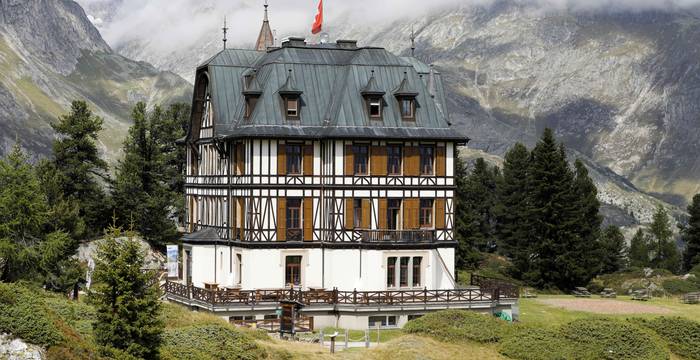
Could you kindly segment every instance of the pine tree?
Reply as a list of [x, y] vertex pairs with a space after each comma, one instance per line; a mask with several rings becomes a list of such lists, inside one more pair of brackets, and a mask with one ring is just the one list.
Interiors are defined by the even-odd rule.
[[177, 233], [174, 221], [170, 217], [171, 213], [176, 211], [176, 200], [182, 194], [171, 191], [170, 182], [174, 172], [166, 163], [167, 157], [164, 148], [165, 141], [163, 121], [164, 114], [159, 107], [155, 107], [149, 114], [144, 103], [140, 103], [133, 109], [132, 116], [134, 123], [124, 144], [124, 159], [118, 163], [116, 178], [112, 185], [113, 199], [117, 216], [123, 226], [133, 222], [140, 233], [149, 241], [156, 244], [162, 244], [175, 238]]
[[597, 189], [589, 175], [587, 168], [579, 158], [574, 162], [575, 175], [573, 186], [573, 195], [576, 199], [576, 212], [574, 220], [574, 232], [577, 236], [577, 240], [572, 245], [569, 251], [571, 255], [579, 259], [576, 263], [581, 278], [579, 281], [587, 283], [587, 279], [593, 278], [600, 270], [601, 266], [599, 256], [599, 242], [601, 231], [602, 217], [600, 214], [600, 203], [597, 197]]
[[70, 114], [60, 117], [58, 122], [50, 125], [59, 134], [59, 138], [53, 142], [53, 163], [59, 174], [56, 180], [61, 188], [64, 199], [78, 203], [80, 215], [87, 227], [89, 233], [96, 234], [106, 225], [103, 220], [109, 209], [104, 191], [100, 182], [106, 179], [108, 166], [98, 153], [96, 142], [98, 134], [102, 129], [103, 120], [92, 113], [84, 101], [73, 101]]
[[496, 198], [496, 184], [500, 175], [499, 170], [495, 167], [491, 167], [485, 162], [483, 158], [478, 158], [475, 162], [472, 172], [467, 176], [466, 183], [466, 192], [464, 205], [470, 209], [471, 214], [475, 219], [477, 223], [476, 231], [472, 233], [470, 241], [475, 247], [481, 251], [491, 251], [496, 248], [495, 233], [495, 217], [494, 210]]
[[601, 235], [600, 244], [601, 273], [605, 274], [619, 271], [625, 268], [626, 266], [627, 249], [624, 236], [618, 227], [613, 225], [610, 225], [605, 228]]
[[105, 242], [99, 246], [94, 274], [94, 284], [90, 296], [96, 307], [97, 321], [93, 324], [95, 339], [105, 350], [105, 354], [117, 357], [125, 353], [137, 358], [148, 359], [158, 359], [158, 348], [160, 344], [163, 325], [157, 284], [153, 280], [156, 274], [142, 271], [144, 264], [144, 255], [141, 251], [139, 245], [129, 233], [124, 240], [121, 230], [113, 225], [106, 232]]
[[639, 229], [635, 234], [630, 243], [629, 256], [630, 266], [634, 267], [643, 268], [650, 266], [648, 238], [647, 237], [642, 229]]
[[693, 197], [692, 202], [688, 207], [688, 212], [690, 216], [688, 223], [683, 230], [683, 239], [686, 245], [683, 257], [683, 267], [684, 271], [689, 271], [696, 265], [700, 264], [700, 194], [698, 194]]
[[45, 196], [41, 189], [39, 181], [33, 168], [17, 144], [13, 149], [5, 159], [0, 159], [0, 279], [4, 281], [12, 281], [21, 278], [27, 279], [32, 277], [38, 272], [34, 264], [38, 255], [35, 246], [42, 241], [42, 229], [48, 218], [49, 211]]
[[673, 237], [670, 220], [664, 207], [659, 205], [653, 217], [653, 221], [649, 226], [649, 233], [651, 237], [651, 246], [652, 254], [651, 265], [655, 268], [661, 268], [666, 269], [672, 272], [678, 272], [680, 268], [680, 256]]
[[458, 268], [475, 268], [482, 257], [476, 247], [475, 241], [475, 237], [478, 232], [479, 225], [474, 211], [468, 201], [467, 170], [463, 161], [459, 156], [455, 156], [455, 175], [456, 189], [454, 201], [455, 203], [455, 224], [454, 233], [458, 244], [456, 260]]
[[502, 174], [502, 180], [499, 184], [497, 192], [498, 196], [495, 208], [497, 226], [496, 230], [499, 246], [499, 253], [511, 259], [513, 276], [520, 278], [529, 271], [530, 253], [530, 240], [529, 195], [528, 172], [530, 153], [522, 143], [516, 143], [505, 155]]

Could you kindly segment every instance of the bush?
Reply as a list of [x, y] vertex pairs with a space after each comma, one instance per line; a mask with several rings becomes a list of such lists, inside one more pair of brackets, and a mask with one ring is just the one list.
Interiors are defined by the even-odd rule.
[[668, 279], [663, 281], [662, 286], [668, 293], [676, 295], [681, 294], [698, 291], [699, 290], [698, 285], [693, 282], [680, 279]]
[[164, 332], [161, 350], [161, 358], [165, 360], [186, 359], [190, 360], [221, 359], [258, 359], [268, 356], [265, 350], [257, 345], [255, 341], [227, 324], [209, 324], [200, 326], [195, 325], [172, 329], [168, 329]]
[[49, 316], [45, 305], [41, 297], [38, 293], [33, 293], [28, 289], [19, 285], [0, 283], [0, 332], [4, 332], [9, 333], [26, 341], [33, 344], [45, 346], [50, 346], [55, 345], [61, 342], [63, 338], [59, 330]]
[[631, 323], [614, 320], [593, 318], [575, 320], [557, 329], [518, 328], [502, 341], [500, 352], [512, 358], [526, 360], [547, 360], [570, 359], [588, 360], [611, 359], [668, 359], [669, 355], [663, 346], [656, 340], [654, 336], [644, 329]]
[[409, 321], [404, 327], [404, 332], [428, 335], [442, 341], [455, 342], [469, 340], [485, 343], [499, 341], [508, 329], [508, 324], [491, 316], [470, 311], [460, 310], [446, 310], [427, 314], [417, 319]]
[[652, 335], [632, 323], [609, 319], [597, 319], [582, 319], [576, 320], [562, 326], [561, 333], [572, 344], [576, 351], [575, 356], [582, 359], [665, 359], [669, 357], [663, 346], [656, 341]]
[[688, 319], [677, 317], [661, 317], [651, 320], [637, 319], [638, 323], [654, 331], [666, 341], [673, 352], [688, 359], [700, 359], [700, 323]]
[[526, 360], [562, 360], [571, 358], [570, 356], [574, 353], [571, 349], [570, 344], [565, 341], [556, 330], [540, 328], [520, 328], [520, 329], [504, 339], [501, 344], [500, 352], [510, 358]]

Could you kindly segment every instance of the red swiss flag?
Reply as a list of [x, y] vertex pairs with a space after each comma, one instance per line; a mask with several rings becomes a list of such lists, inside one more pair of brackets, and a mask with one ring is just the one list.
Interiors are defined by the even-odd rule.
[[312, 31], [311, 29], [312, 34], [316, 34], [320, 32], [321, 32], [322, 28], [323, 16], [323, 0], [320, 0], [319, 3], [318, 8], [318, 12], [315, 17], [315, 20], [312, 26]]

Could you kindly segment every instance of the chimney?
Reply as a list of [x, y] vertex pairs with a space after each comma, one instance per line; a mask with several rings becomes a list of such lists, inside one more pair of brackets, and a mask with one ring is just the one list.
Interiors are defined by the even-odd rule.
[[301, 37], [289, 37], [287, 38], [282, 40], [281, 46], [284, 47], [305, 47], [306, 43], [305, 38]]
[[357, 40], [337, 40], [336, 43], [338, 48], [345, 49], [357, 49]]

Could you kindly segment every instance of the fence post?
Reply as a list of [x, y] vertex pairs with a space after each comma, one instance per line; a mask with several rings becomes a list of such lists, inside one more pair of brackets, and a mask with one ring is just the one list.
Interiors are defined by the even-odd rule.
[[356, 287], [353, 291], [353, 304], [357, 304], [357, 292]]
[[349, 331], [346, 327], [345, 332], [345, 349], [348, 349], [349, 345]]
[[321, 346], [324, 346], [324, 332], [322, 328], [319, 332], [319, 342]]
[[365, 330], [365, 347], [368, 348], [370, 347], [370, 330], [369, 328]]
[[427, 303], [427, 287], [428, 286], [424, 287], [424, 303]]
[[334, 287], [333, 292], [333, 296], [334, 304], [338, 304], [338, 291], [337, 287]]

